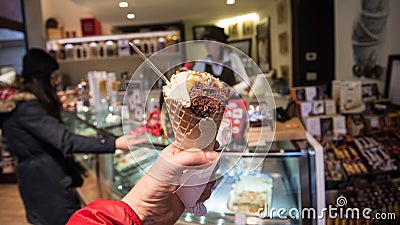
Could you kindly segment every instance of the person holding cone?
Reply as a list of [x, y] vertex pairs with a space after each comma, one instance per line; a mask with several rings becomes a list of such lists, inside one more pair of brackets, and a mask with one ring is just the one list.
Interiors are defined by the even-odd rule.
[[[109, 225], [113, 224], [158, 225], [173, 225], [179, 218], [185, 209], [184, 205], [176, 192], [180, 187], [178, 181], [184, 171], [188, 168], [202, 166], [210, 164], [216, 161], [218, 157], [218, 153], [210, 150], [194, 151], [182, 151], [176, 146], [171, 144], [164, 149], [156, 161], [150, 169], [138, 182], [131, 190], [128, 194], [118, 201], [99, 199], [74, 213], [69, 221], [66, 225], [96, 225], [105, 224]], [[200, 196], [199, 201], [203, 202], [210, 197], [215, 180], [206, 184], [206, 187]], [[219, 148], [217, 142], [213, 148]]]

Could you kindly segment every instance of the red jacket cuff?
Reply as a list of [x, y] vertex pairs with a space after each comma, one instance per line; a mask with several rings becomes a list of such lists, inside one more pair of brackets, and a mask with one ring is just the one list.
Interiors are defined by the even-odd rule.
[[98, 199], [90, 204], [74, 213], [69, 220], [68, 225], [128, 225], [126, 224], [143, 225], [139, 217], [129, 205], [121, 201], [106, 200], [102, 199]]

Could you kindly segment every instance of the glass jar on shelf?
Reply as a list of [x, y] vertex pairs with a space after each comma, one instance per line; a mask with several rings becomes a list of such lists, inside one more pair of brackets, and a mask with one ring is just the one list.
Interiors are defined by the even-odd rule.
[[142, 41], [142, 47], [143, 45], [142, 49], [143, 53], [147, 54], [150, 53], [150, 44], [148, 39]]
[[117, 43], [118, 48], [117, 51], [118, 56], [127, 56], [131, 55], [130, 48], [131, 48], [129, 44], [129, 40], [125, 40], [125, 39], [123, 40], [118, 40]]
[[90, 42], [89, 45], [89, 57], [92, 58], [97, 58], [98, 56], [98, 46], [97, 42]]
[[83, 43], [82, 46], [82, 53], [81, 58], [85, 59], [89, 58], [89, 53], [90, 49], [88, 43]]
[[74, 45], [72, 44], [66, 44], [64, 45], [65, 55], [65, 59], [74, 59], [75, 57]]
[[157, 44], [157, 50], [160, 50], [166, 47], [166, 41], [167, 41], [165, 37], [160, 37], [156, 40], [158, 41]]
[[106, 57], [106, 48], [105, 43], [101, 42], [99, 42], [98, 45], [98, 57], [102, 58], [105, 57]]
[[79, 44], [75, 44], [74, 47], [74, 54], [76, 59], [80, 59], [83, 58], [82, 53], [82, 48], [81, 44], [77, 43]]
[[117, 46], [115, 42], [110, 40], [108, 41], [106, 41], [105, 44], [106, 51], [105, 51], [107, 56], [116, 56], [117, 54]]

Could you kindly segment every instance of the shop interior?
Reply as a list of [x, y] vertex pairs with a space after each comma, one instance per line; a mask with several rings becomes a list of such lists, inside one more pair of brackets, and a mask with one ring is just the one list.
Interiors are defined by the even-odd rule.
[[[76, 154], [76, 159], [86, 171], [84, 185], [77, 189], [84, 205], [98, 198], [119, 199], [130, 190], [151, 166], [162, 149], [174, 140], [173, 128], [161, 95], [163, 83], [157, 74], [162, 72], [169, 80], [176, 71], [191, 70], [195, 61], [208, 55], [201, 39], [202, 33], [211, 26], [221, 27], [228, 36], [225, 46], [238, 54], [248, 77], [243, 89], [227, 106], [217, 136], [222, 154], [217, 183], [212, 195], [206, 203], [209, 213], [204, 217], [185, 212], [176, 224], [398, 224], [400, 220], [400, 95], [395, 89], [400, 80], [400, 45], [397, 25], [400, 20], [400, 2], [395, 0], [324, 0], [217, 0], [186, 2], [175, 0], [120, 1], [60, 0], [3, 0], [0, 12], [0, 84], [6, 88], [22, 71], [22, 58], [29, 48], [42, 48], [57, 59], [60, 65], [57, 90], [64, 109], [63, 120], [70, 130], [78, 134], [97, 137], [106, 136], [117, 137], [130, 132], [136, 132], [148, 139], [147, 143], [133, 147], [132, 154], [117, 150], [115, 154]], [[15, 176], [16, 157], [1, 148], [0, 196], [12, 196], [8, 201], [19, 198]], [[260, 185], [266, 185], [261, 199], [256, 199], [257, 209], [237, 206], [237, 189]], [[381, 219], [332, 216], [323, 211], [330, 207], [342, 209], [371, 209], [372, 215], [382, 215]], [[0, 224], [13, 224], [13, 217], [21, 217], [21, 224], [27, 224], [21, 201], [20, 212], [0, 217]], [[270, 214], [259, 213], [266, 206], [276, 209], [293, 209], [299, 214], [288, 216], [275, 211]], [[313, 209], [315, 217], [301, 214], [302, 209]], [[134, 50], [130, 44], [136, 45], [140, 52]]]

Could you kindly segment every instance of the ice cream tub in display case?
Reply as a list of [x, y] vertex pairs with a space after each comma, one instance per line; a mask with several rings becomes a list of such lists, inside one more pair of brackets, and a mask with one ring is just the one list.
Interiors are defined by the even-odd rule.
[[272, 202], [273, 190], [273, 178], [265, 174], [261, 174], [257, 173], [257, 174], [246, 175], [242, 175], [238, 177], [236, 181], [232, 186], [232, 188], [229, 194], [227, 205], [228, 210], [233, 213], [240, 213], [249, 215], [258, 216], [259, 211], [272, 206]]

